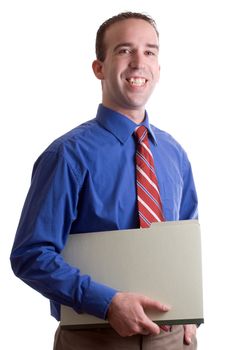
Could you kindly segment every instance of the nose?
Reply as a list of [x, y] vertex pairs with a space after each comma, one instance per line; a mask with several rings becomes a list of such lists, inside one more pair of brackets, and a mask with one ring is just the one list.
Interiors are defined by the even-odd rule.
[[140, 69], [144, 68], [145, 64], [145, 58], [144, 54], [138, 51], [135, 51], [133, 55], [131, 57], [131, 61], [130, 59], [129, 65], [131, 69]]

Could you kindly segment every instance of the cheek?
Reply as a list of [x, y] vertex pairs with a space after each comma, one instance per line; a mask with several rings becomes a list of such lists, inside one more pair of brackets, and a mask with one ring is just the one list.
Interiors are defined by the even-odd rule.
[[119, 74], [120, 76], [120, 66], [119, 68], [117, 64], [110, 64], [104, 71], [104, 77], [112, 82], [116, 82], [118, 79]]

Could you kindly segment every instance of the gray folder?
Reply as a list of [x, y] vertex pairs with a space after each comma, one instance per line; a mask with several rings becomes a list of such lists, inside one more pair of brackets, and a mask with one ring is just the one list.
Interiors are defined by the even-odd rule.
[[[70, 235], [62, 255], [68, 263], [79, 268], [81, 273], [91, 275], [94, 280], [122, 291], [138, 292], [163, 303], [171, 305], [172, 309], [168, 312], [163, 313], [155, 312], [147, 312], [148, 316], [156, 323], [169, 325], [195, 323], [200, 325], [203, 321], [202, 271], [201, 260], [201, 247], [200, 226], [197, 220], [188, 220], [184, 221], [175, 221], [160, 223], [153, 223], [150, 228], [90, 233], [83, 233]], [[61, 326], [75, 328], [96, 326], [95, 327], [108, 326], [108, 322], [88, 314], [78, 314], [72, 308], [61, 305]]]

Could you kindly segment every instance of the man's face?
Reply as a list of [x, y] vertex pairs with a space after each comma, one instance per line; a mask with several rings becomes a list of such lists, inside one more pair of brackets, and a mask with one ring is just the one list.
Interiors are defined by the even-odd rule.
[[105, 41], [106, 53], [104, 62], [100, 62], [100, 74], [99, 79], [102, 79], [103, 99], [103, 104], [108, 107], [128, 116], [136, 121], [144, 118], [145, 105], [153, 90], [159, 78], [160, 69], [158, 61], [159, 44], [157, 35], [155, 29], [146, 21], [139, 19], [127, 19], [114, 24], [109, 27], [105, 34]]

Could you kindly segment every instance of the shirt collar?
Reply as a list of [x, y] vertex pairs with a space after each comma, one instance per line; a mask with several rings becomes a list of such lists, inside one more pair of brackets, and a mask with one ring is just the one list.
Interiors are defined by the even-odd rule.
[[157, 144], [156, 138], [150, 124], [149, 125], [149, 120], [147, 112], [145, 112], [145, 117], [143, 122], [139, 124], [135, 123], [124, 115], [117, 112], [100, 104], [97, 113], [96, 118], [99, 124], [104, 128], [115, 136], [121, 143], [125, 143], [128, 139], [134, 132], [137, 126], [144, 125], [148, 130], [151, 137], [150, 139], [156, 144]]

